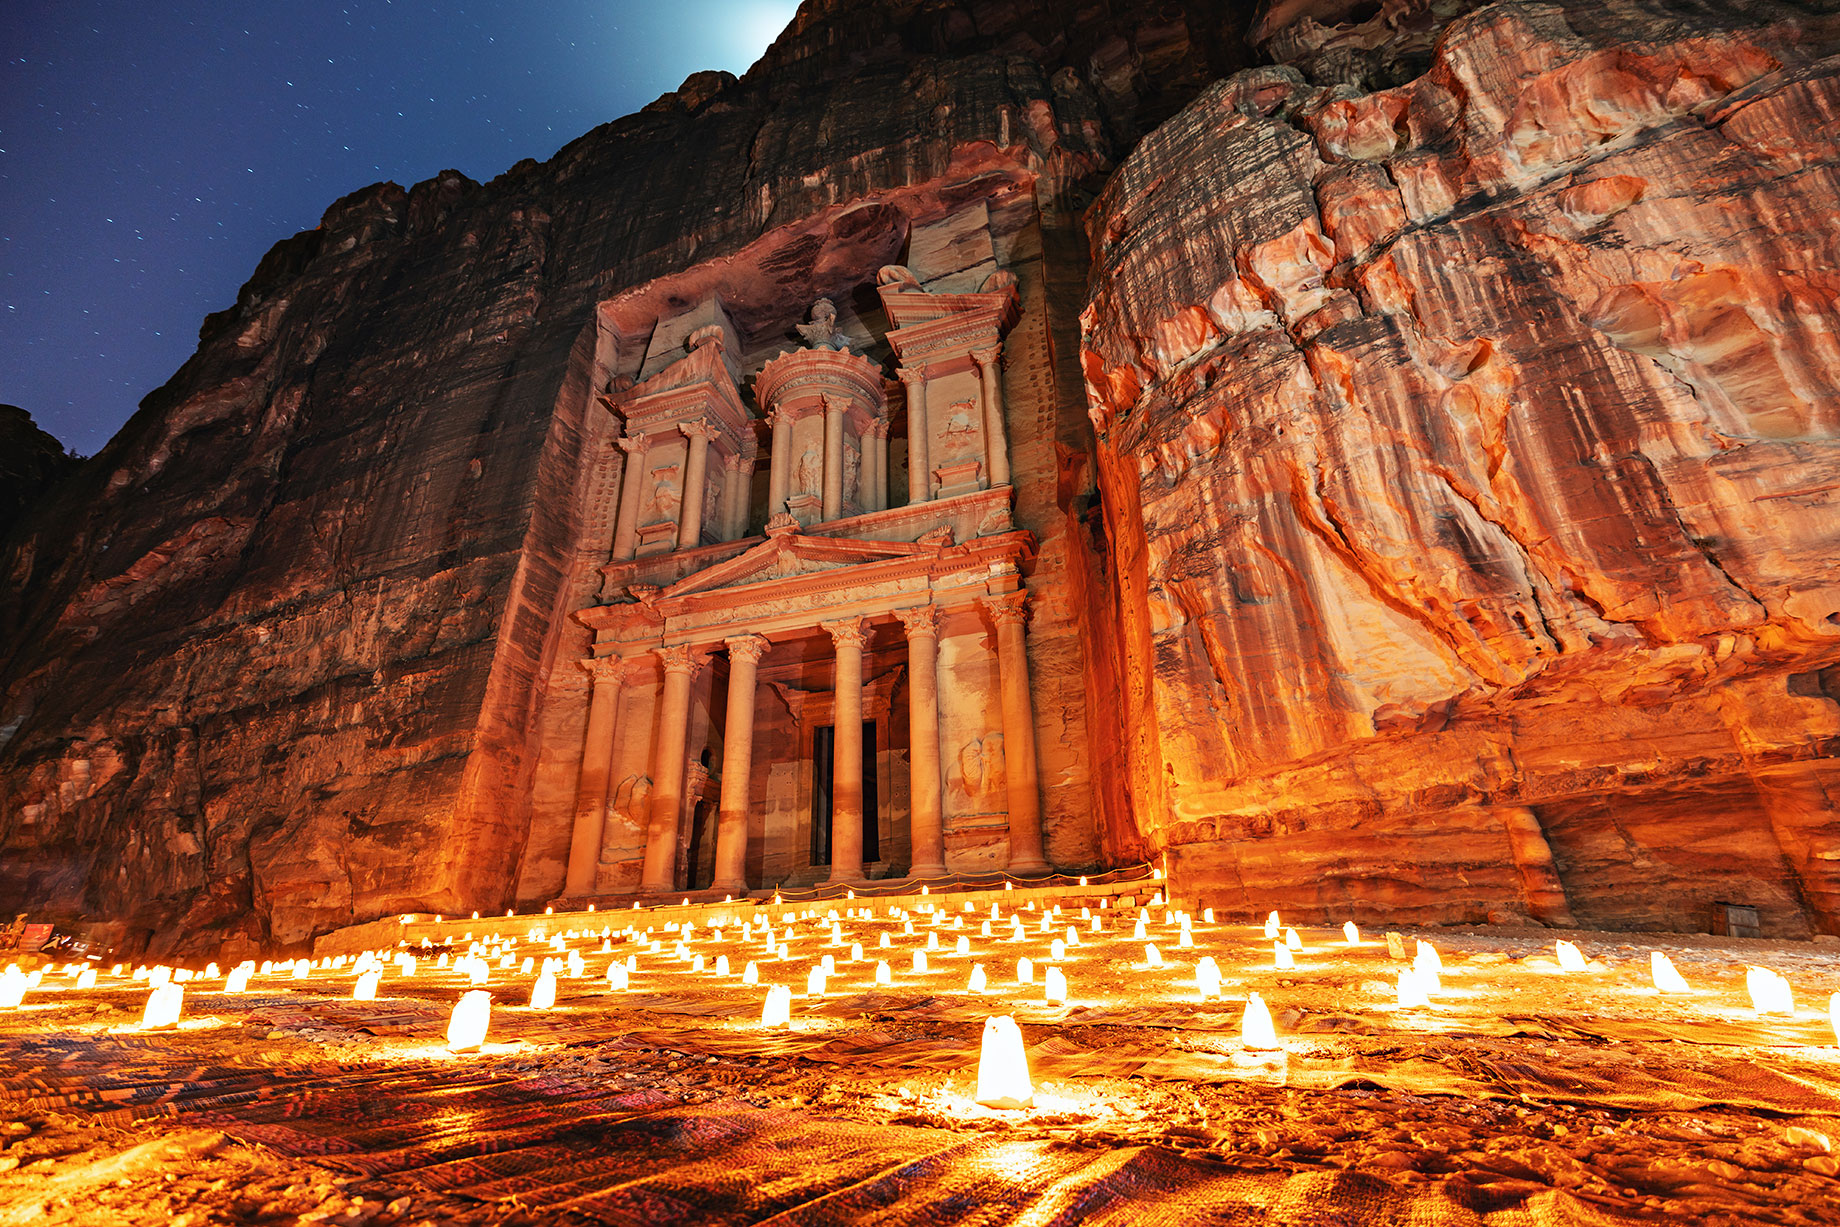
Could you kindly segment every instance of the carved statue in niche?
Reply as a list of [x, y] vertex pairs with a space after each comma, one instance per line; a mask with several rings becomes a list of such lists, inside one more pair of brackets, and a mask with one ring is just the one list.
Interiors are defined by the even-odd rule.
[[858, 486], [860, 466], [860, 452], [845, 445], [843, 456], [843, 496], [846, 501], [860, 502], [858, 495]]
[[798, 462], [795, 475], [795, 484], [799, 492], [821, 496], [823, 484], [823, 462], [820, 448], [815, 444], [808, 444]]
[[817, 300], [811, 309], [811, 322], [795, 326], [809, 348], [849, 352], [850, 345], [849, 338], [836, 327], [837, 312], [834, 305], [828, 298]]
[[648, 509], [649, 515], [648, 523], [672, 523], [677, 522], [681, 508], [681, 495], [676, 480], [679, 471], [677, 466], [671, 465], [653, 470], [654, 486]]
[[902, 292], [916, 291], [920, 289], [918, 278], [908, 266], [896, 265], [885, 265], [878, 271], [877, 280], [879, 286], [899, 286]]
[[942, 435], [942, 454], [938, 459], [957, 459], [975, 452], [978, 425], [976, 419], [977, 407], [972, 401], [960, 401], [952, 404], [947, 411], [948, 416]]
[[643, 834], [649, 819], [649, 801], [652, 785], [650, 778], [642, 775], [629, 775], [623, 779], [615, 789], [609, 818], [624, 824], [630, 834]]
[[1006, 769], [1003, 736], [999, 733], [968, 741], [960, 749], [955, 762], [949, 766], [947, 774], [947, 794], [953, 810], [962, 813], [986, 813], [1002, 811], [1007, 807]]

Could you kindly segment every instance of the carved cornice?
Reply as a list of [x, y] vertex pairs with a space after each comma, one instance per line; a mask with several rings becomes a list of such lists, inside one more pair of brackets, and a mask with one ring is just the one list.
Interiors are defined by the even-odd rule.
[[862, 617], [852, 617], [839, 620], [820, 622], [821, 628], [830, 634], [835, 646], [840, 649], [847, 646], [861, 650], [867, 647], [869, 633]]
[[980, 603], [998, 627], [1009, 625], [1025, 625], [1027, 617], [1028, 594], [1026, 590], [1019, 589], [1012, 592], [983, 598]]
[[770, 646], [770, 641], [761, 635], [748, 634], [729, 638], [724, 640], [731, 662], [742, 661], [757, 663]]
[[925, 636], [937, 639], [939, 634], [939, 612], [936, 606], [930, 604], [922, 606], [894, 610], [895, 616], [902, 622], [907, 639]]
[[840, 397], [854, 407], [872, 417], [885, 403], [880, 370], [875, 364], [860, 356], [833, 350], [807, 349], [783, 353], [765, 364], [755, 379], [754, 390], [758, 403], [774, 408], [798, 410], [802, 401], [807, 412], [814, 407], [818, 398], [827, 392]]

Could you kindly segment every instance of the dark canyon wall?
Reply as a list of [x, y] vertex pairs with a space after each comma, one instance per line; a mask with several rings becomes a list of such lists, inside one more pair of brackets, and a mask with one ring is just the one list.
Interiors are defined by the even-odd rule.
[[[1836, 225], [1840, 28], [1807, 8], [1496, 4], [1429, 31], [1427, 10], [1404, 5], [1338, 29], [1304, 16], [1267, 46], [1290, 49], [1317, 80], [1289, 66], [1246, 71], [1219, 84], [1135, 149], [1088, 218], [1096, 265], [1084, 344], [1117, 585], [1112, 595], [1136, 813], [1181, 882], [1225, 907], [1445, 921], [1527, 918], [1608, 926], [1703, 929], [1715, 901], [1758, 905], [1767, 933], [1840, 932], [1840, 448], [1840, 229]], [[1423, 57], [1403, 84], [1364, 89], [1396, 78], [1414, 47]]]

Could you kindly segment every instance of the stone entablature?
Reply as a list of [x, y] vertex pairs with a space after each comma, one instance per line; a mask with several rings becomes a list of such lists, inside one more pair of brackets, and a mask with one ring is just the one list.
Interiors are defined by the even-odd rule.
[[[872, 541], [913, 542], [942, 531], [962, 541], [1010, 532], [1014, 526], [1010, 494], [1007, 489], [994, 489], [916, 505], [902, 505], [881, 511], [800, 528], [802, 533], [815, 537], [841, 537]], [[631, 585], [666, 588], [685, 577], [717, 565], [761, 543], [763, 536], [703, 546], [696, 550], [651, 555], [602, 565], [601, 600], [610, 602], [622, 599]]]

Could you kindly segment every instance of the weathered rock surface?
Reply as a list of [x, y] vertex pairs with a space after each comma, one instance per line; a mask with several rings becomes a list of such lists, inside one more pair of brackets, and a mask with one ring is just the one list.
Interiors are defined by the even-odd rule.
[[591, 540], [609, 445], [588, 424], [594, 305], [632, 286], [716, 260], [741, 325], [755, 305], [799, 312], [842, 274], [823, 257], [882, 251], [888, 236], [985, 172], [1025, 176], [1063, 221], [1136, 137], [1241, 62], [1237, 30], [1204, 5], [1142, 13], [1043, 0], [956, 4], [812, 2], [745, 80], [703, 73], [647, 108], [482, 186], [451, 172], [410, 189], [378, 184], [334, 204], [319, 227], [276, 245], [230, 309], [207, 319], [197, 355], [25, 525], [0, 569], [0, 903], [62, 918], [108, 918], [159, 948], [302, 942], [318, 931], [407, 909], [446, 912], [513, 904], [544, 739], [580, 732], [541, 713], [553, 688], [579, 687], [580, 630], [563, 616], [591, 591], [607, 542]]
[[[1183, 884], [1224, 905], [1444, 921], [1528, 914], [1606, 926], [1703, 928], [1714, 901], [1758, 905], [1766, 933], [1840, 932], [1840, 499], [1840, 282], [1833, 202], [1840, 187], [1840, 26], [1797, 5], [1746, 5], [1718, 11], [1623, 3], [1598, 6], [1493, 4], [1441, 27], [1426, 71], [1391, 89], [1357, 91], [1373, 64], [1311, 81], [1287, 66], [1246, 71], [1220, 83], [1136, 148], [1088, 218], [1096, 263], [1083, 340], [1116, 586], [1112, 611], [1135, 815]], [[1269, 49], [1369, 45], [1376, 22], [1272, 31], [1276, 6], [1253, 36]]]

